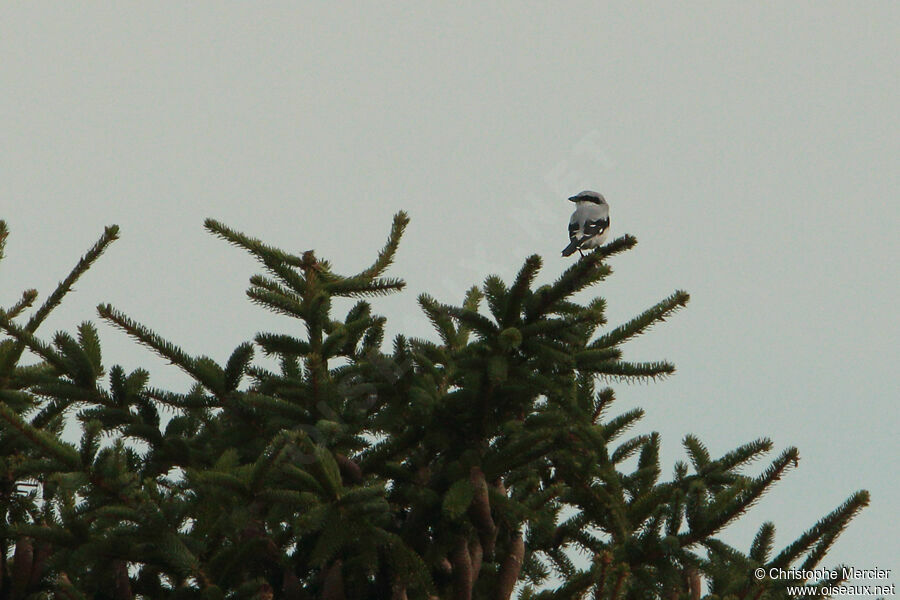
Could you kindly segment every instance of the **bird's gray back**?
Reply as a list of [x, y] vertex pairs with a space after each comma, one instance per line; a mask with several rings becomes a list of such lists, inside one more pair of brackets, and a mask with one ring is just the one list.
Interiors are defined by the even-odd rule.
[[573, 213], [570, 220], [570, 224], [583, 224], [587, 221], [594, 221], [607, 218], [609, 214], [609, 208], [607, 204], [600, 204], [584, 202], [579, 204]]

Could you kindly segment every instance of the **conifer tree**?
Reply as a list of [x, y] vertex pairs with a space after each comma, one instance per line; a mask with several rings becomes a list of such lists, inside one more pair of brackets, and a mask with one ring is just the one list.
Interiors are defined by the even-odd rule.
[[[263, 308], [292, 318], [294, 325], [238, 345], [222, 365], [208, 356], [192, 356], [119, 308], [101, 304], [98, 316], [190, 375], [192, 388], [176, 392], [152, 386], [147, 370], [106, 367], [96, 327], [88, 321], [45, 342], [36, 330], [119, 233], [111, 226], [44, 303], [28, 315], [38, 296], [29, 289], [0, 318], [0, 498], [0, 600], [43, 599], [407, 599], [444, 600], [701, 598], [786, 598], [785, 581], [753, 578], [755, 568], [814, 568], [869, 497], [859, 491], [780, 552], [773, 552], [775, 527], [764, 522], [750, 548], [743, 552], [724, 543], [719, 536], [798, 462], [798, 450], [788, 447], [756, 475], [748, 467], [774, 448], [769, 439], [752, 440], [715, 459], [692, 434], [683, 439], [688, 462], [676, 463], [671, 479], [662, 478], [658, 433], [630, 434], [644, 411], [611, 412], [616, 395], [603, 382], [657, 379], [675, 371], [668, 362], [635, 363], [623, 360], [623, 344], [684, 307], [689, 296], [679, 290], [622, 325], [608, 328], [602, 298], [580, 303], [574, 296], [609, 276], [608, 259], [637, 244], [626, 235], [572, 263], [552, 284], [536, 286], [541, 257], [529, 256], [512, 283], [491, 275], [452, 305], [422, 293], [418, 303], [436, 331], [433, 340], [397, 336], [388, 347], [384, 339], [385, 318], [375, 313], [370, 299], [403, 289], [403, 281], [386, 276], [408, 219], [400, 212], [374, 264], [353, 275], [341, 275], [310, 250], [296, 256], [209, 219], [206, 230], [256, 257], [265, 271], [250, 278], [249, 299]], [[61, 432], [68, 416], [78, 420], [80, 442], [66, 443]], [[334, 313], [343, 297], [356, 300], [343, 317]], [[0, 259], [7, 231], [0, 221]]]

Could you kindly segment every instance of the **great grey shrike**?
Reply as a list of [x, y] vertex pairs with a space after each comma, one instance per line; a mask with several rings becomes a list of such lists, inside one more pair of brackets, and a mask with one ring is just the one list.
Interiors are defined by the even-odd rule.
[[582, 251], [598, 247], [604, 243], [608, 237], [610, 224], [609, 207], [605, 199], [600, 193], [585, 190], [569, 198], [570, 201], [575, 202], [576, 208], [571, 217], [568, 228], [570, 243], [561, 253], [565, 257], [572, 255], [576, 250], [583, 255]]

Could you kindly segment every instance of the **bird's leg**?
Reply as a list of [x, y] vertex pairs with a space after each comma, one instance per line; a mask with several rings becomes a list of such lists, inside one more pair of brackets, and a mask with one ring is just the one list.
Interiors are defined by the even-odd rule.
[[584, 256], [583, 252], [581, 248], [578, 248], [579, 253], [581, 257], [585, 257]]

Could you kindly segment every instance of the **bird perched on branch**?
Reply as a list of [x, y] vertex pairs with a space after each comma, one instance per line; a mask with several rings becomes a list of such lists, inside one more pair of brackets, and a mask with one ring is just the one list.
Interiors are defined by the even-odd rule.
[[570, 256], [577, 250], [583, 257], [583, 250], [595, 248], [603, 244], [608, 237], [610, 224], [609, 213], [609, 207], [605, 199], [600, 193], [592, 191], [583, 191], [568, 199], [576, 204], [576, 208], [571, 217], [568, 228], [570, 243], [562, 252], [562, 256]]

